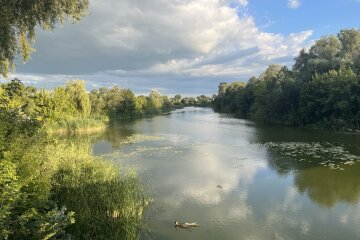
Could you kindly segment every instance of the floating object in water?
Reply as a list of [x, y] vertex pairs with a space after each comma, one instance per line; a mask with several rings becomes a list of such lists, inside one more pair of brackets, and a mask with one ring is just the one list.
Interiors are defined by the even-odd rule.
[[222, 188], [220, 189], [224, 188], [220, 185], [215, 186], [218, 188]]
[[178, 221], [175, 221], [175, 227], [178, 227], [186, 229], [200, 227], [200, 225], [195, 222], [191, 223], [185, 223], [187, 222], [183, 223], [179, 223]]

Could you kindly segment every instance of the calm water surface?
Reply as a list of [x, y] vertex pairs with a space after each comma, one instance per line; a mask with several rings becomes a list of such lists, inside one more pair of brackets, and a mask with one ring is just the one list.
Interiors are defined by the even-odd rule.
[[[214, 113], [211, 109], [201, 108], [188, 108], [175, 111], [168, 115], [119, 123], [94, 142], [93, 149], [94, 153], [120, 163], [126, 167], [134, 167], [154, 200], [148, 212], [148, 222], [149, 232], [141, 238], [145, 239], [229, 239], [255, 240], [260, 239], [335, 239], [360, 239], [360, 136], [287, 128], [276, 126], [260, 126], [246, 120], [236, 119], [230, 116]], [[197, 222], [202, 226], [191, 231], [174, 228], [174, 220], [182, 222]]]

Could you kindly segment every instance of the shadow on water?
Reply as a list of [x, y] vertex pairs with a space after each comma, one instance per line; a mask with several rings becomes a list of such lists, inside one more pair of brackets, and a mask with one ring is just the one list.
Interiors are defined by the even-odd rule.
[[54, 135], [53, 138], [61, 142], [76, 144], [81, 144], [85, 142], [92, 145], [101, 141], [105, 141], [111, 144], [112, 149], [120, 149], [122, 141], [127, 138], [135, 134], [135, 130], [134, 130], [133, 126], [136, 122], [136, 120], [120, 120], [116, 122], [110, 122], [109, 126], [103, 131], [99, 132], [95, 132], [87, 134], [69, 135]]
[[343, 202], [349, 204], [358, 204], [360, 197], [360, 136], [356, 135], [344, 134], [321, 131], [302, 129], [297, 129], [278, 126], [263, 126], [259, 125], [256, 130], [256, 134], [252, 142], [265, 146], [268, 152], [268, 166], [280, 175], [287, 175], [292, 174], [294, 177], [294, 184], [298, 191], [307, 195], [314, 202], [325, 207], [332, 207], [339, 202]]
[[136, 120], [120, 120], [122, 121], [112, 122], [111, 121], [110, 125], [104, 133], [102, 139], [107, 141], [112, 144], [113, 149], [120, 149], [122, 140], [135, 134], [135, 129], [134, 131], [133, 125], [135, 124]]
[[295, 174], [294, 182], [298, 190], [303, 193], [306, 193], [313, 201], [322, 206], [328, 207], [332, 207], [339, 202], [344, 202], [350, 204], [355, 204], [359, 202], [360, 196], [360, 164], [350, 166], [346, 166], [343, 171], [334, 170], [323, 167], [316, 167], [304, 169]]

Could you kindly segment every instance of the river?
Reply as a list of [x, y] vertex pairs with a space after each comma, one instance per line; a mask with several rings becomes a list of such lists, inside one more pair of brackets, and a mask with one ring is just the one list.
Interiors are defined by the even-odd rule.
[[[141, 239], [204, 239], [208, 240], [233, 239], [253, 240], [262, 239], [310, 239], [314, 240], [327, 239], [360, 239], [360, 136], [311, 130], [289, 128], [273, 125], [263, 125], [221, 114], [214, 113], [212, 109], [191, 107], [174, 111], [167, 115], [130, 121], [122, 121], [113, 126], [103, 135], [94, 140], [93, 153], [119, 163], [124, 168], [135, 168], [153, 201], [147, 213], [147, 229]], [[201, 226], [190, 231], [173, 227], [175, 219], [181, 222], [197, 222]]]

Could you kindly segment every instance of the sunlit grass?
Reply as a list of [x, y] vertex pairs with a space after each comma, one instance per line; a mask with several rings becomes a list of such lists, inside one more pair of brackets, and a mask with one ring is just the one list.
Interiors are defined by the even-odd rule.
[[109, 121], [107, 117], [101, 117], [97, 118], [73, 118], [65, 119], [57, 121], [50, 121], [45, 124], [44, 127], [48, 133], [53, 134], [53, 133], [62, 134], [75, 134], [85, 132], [92, 132], [105, 130], [107, 126]]
[[58, 169], [52, 180], [54, 187], [52, 191], [52, 198], [60, 206], [66, 206], [69, 211], [75, 212], [75, 223], [67, 229], [76, 239], [137, 239], [142, 228], [142, 223], [143, 211], [149, 201], [145, 196], [138, 179], [134, 172], [121, 173], [119, 166], [97, 157], [92, 156], [88, 144], [64, 144], [60, 143], [55, 145], [47, 150], [53, 153], [54, 158], [58, 159]]

